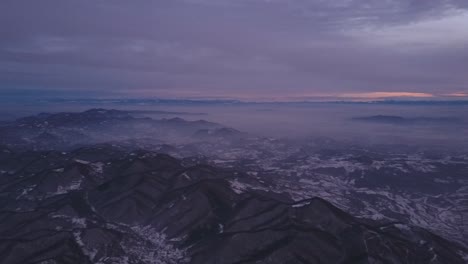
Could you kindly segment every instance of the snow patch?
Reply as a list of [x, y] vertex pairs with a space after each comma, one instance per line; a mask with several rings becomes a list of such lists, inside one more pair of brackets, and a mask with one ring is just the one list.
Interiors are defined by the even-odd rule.
[[308, 201], [304, 202], [303, 202], [292, 205], [293, 208], [300, 208], [308, 205], [311, 203]]
[[71, 222], [73, 223], [75, 227], [80, 228], [86, 228], [87, 226], [86, 222], [86, 218], [71, 218]]
[[402, 224], [394, 224], [394, 226], [401, 230], [407, 231], [411, 231], [411, 228], [409, 226]]
[[94, 259], [97, 254], [98, 253], [96, 249], [91, 249], [88, 247], [86, 245], [83, 241], [81, 237], [81, 232], [79, 231], [75, 231], [74, 233], [73, 231], [73, 236], [76, 242], [80, 247], [84, 255], [86, 255], [91, 261], [94, 260]]
[[232, 190], [238, 194], [240, 194], [244, 192], [248, 189], [248, 186], [240, 182], [236, 179], [235, 180], [229, 181], [229, 182], [231, 186]]
[[158, 232], [153, 228], [149, 226], [135, 226], [131, 228], [138, 238], [134, 241], [123, 241], [122, 247], [130, 258], [139, 260], [139, 263], [150, 264], [165, 264], [188, 263], [189, 260], [185, 251], [176, 248], [169, 243], [165, 234]]
[[79, 159], [75, 159], [74, 161], [78, 163], [87, 165], [91, 163], [88, 161], [83, 160]]
[[101, 162], [91, 163], [92, 169], [93, 169], [95, 173], [102, 174], [103, 172], [104, 164]]
[[54, 194], [53, 192], [52, 195], [58, 195], [68, 193], [69, 191], [78, 190], [80, 189], [82, 183], [82, 179], [77, 179], [79, 180], [75, 180], [71, 181], [69, 185], [67, 186], [58, 186], [57, 190]]
[[191, 177], [185, 172], [181, 175], [188, 180], [191, 180]]

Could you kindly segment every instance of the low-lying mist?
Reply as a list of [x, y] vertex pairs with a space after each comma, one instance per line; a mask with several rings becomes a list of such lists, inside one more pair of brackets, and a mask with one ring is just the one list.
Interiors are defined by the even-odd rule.
[[2, 119], [12, 119], [22, 116], [37, 114], [41, 112], [76, 112], [98, 107], [108, 109], [131, 110], [138, 110], [140, 116], [145, 116], [157, 119], [179, 117], [188, 120], [205, 120], [218, 123], [245, 132], [258, 136], [277, 137], [293, 139], [314, 138], [329, 138], [342, 141], [370, 144], [387, 144], [420, 145], [428, 147], [436, 147], [459, 148], [468, 146], [468, 106], [462, 105], [398, 105], [376, 104], [347, 104], [327, 103], [305, 104], [205, 104], [188, 105], [180, 104], [124, 104], [102, 103], [98, 105], [82, 103], [51, 103], [47, 104], [32, 104], [20, 107], [13, 105], [1, 107]]

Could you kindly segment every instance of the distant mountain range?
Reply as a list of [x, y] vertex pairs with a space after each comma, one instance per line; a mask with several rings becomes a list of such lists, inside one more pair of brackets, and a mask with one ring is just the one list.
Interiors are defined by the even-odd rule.
[[194, 139], [193, 135], [200, 131], [211, 131], [225, 127], [221, 125], [203, 120], [189, 121], [179, 118], [170, 118], [154, 119], [144, 116], [142, 111], [131, 111], [109, 110], [97, 108], [81, 112], [43, 113], [18, 119], [14, 121], [0, 123], [0, 144], [4, 144], [14, 148], [18, 147], [32, 149], [59, 149], [70, 148], [82, 145], [129, 139], [148, 138], [172, 141]]
[[376, 115], [372, 116], [356, 117], [352, 120], [359, 121], [369, 122], [376, 123], [381, 123], [401, 125], [408, 125], [441, 124], [462, 124], [463, 120], [453, 117], [403, 117], [399, 116], [381, 115]]
[[[47, 99], [33, 98], [23, 99], [31, 103], [62, 103], [71, 104], [102, 105], [137, 105], [141, 106], [148, 105], [247, 105], [251, 104], [258, 105], [283, 104], [288, 105], [326, 104], [355, 104], [360, 105], [365, 104], [400, 105], [429, 105], [464, 106], [468, 105], [468, 100], [386, 100], [361, 101], [349, 100], [331, 100], [317, 101], [311, 100], [297, 101], [279, 100], [245, 101], [233, 99], [173, 99], [155, 98], [151, 99], [129, 98], [102, 99], [86, 98], [51, 98]], [[21, 98], [18, 98], [17, 102], [21, 102]]]

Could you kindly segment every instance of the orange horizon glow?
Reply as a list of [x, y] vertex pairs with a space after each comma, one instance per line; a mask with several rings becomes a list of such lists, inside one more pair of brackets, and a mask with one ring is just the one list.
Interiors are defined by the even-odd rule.
[[365, 93], [350, 93], [338, 95], [338, 97], [351, 98], [375, 99], [386, 98], [404, 97], [423, 98], [429, 98], [434, 97], [434, 95], [429, 93], [415, 92], [367, 92]]
[[468, 97], [468, 92], [440, 93], [418, 92], [397, 91], [399, 92], [386, 91], [380, 92], [359, 92], [337, 93], [294, 93], [287, 95], [283, 95], [279, 93], [271, 93], [267, 96], [261, 95], [254, 92], [248, 92], [241, 94], [219, 92], [211, 93], [210, 96], [206, 96], [203, 89], [198, 91], [180, 90], [176, 92], [168, 91], [164, 94], [160, 93], [157, 96], [153, 94], [148, 95], [149, 92], [141, 94], [148, 96], [153, 96], [160, 98], [170, 98], [181, 99], [202, 100], [206, 99], [219, 100], [239, 100], [249, 102], [286, 102], [317, 101], [321, 102], [341, 100], [354, 101], [368, 101], [392, 99], [432, 99], [439, 100], [453, 98], [451, 99]]
[[446, 94], [446, 96], [455, 97], [468, 97], [468, 93], [460, 92], [458, 93], [454, 93]]

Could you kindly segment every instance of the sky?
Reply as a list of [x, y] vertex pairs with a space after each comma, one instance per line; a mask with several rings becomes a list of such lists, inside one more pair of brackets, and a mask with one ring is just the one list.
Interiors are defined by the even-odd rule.
[[52, 0], [32, 1], [2, 0], [0, 4], [0, 96], [128, 98], [165, 98], [267, 100], [373, 100], [395, 98], [424, 99], [468, 99], [468, 1], [464, 0], [190, 0]]

